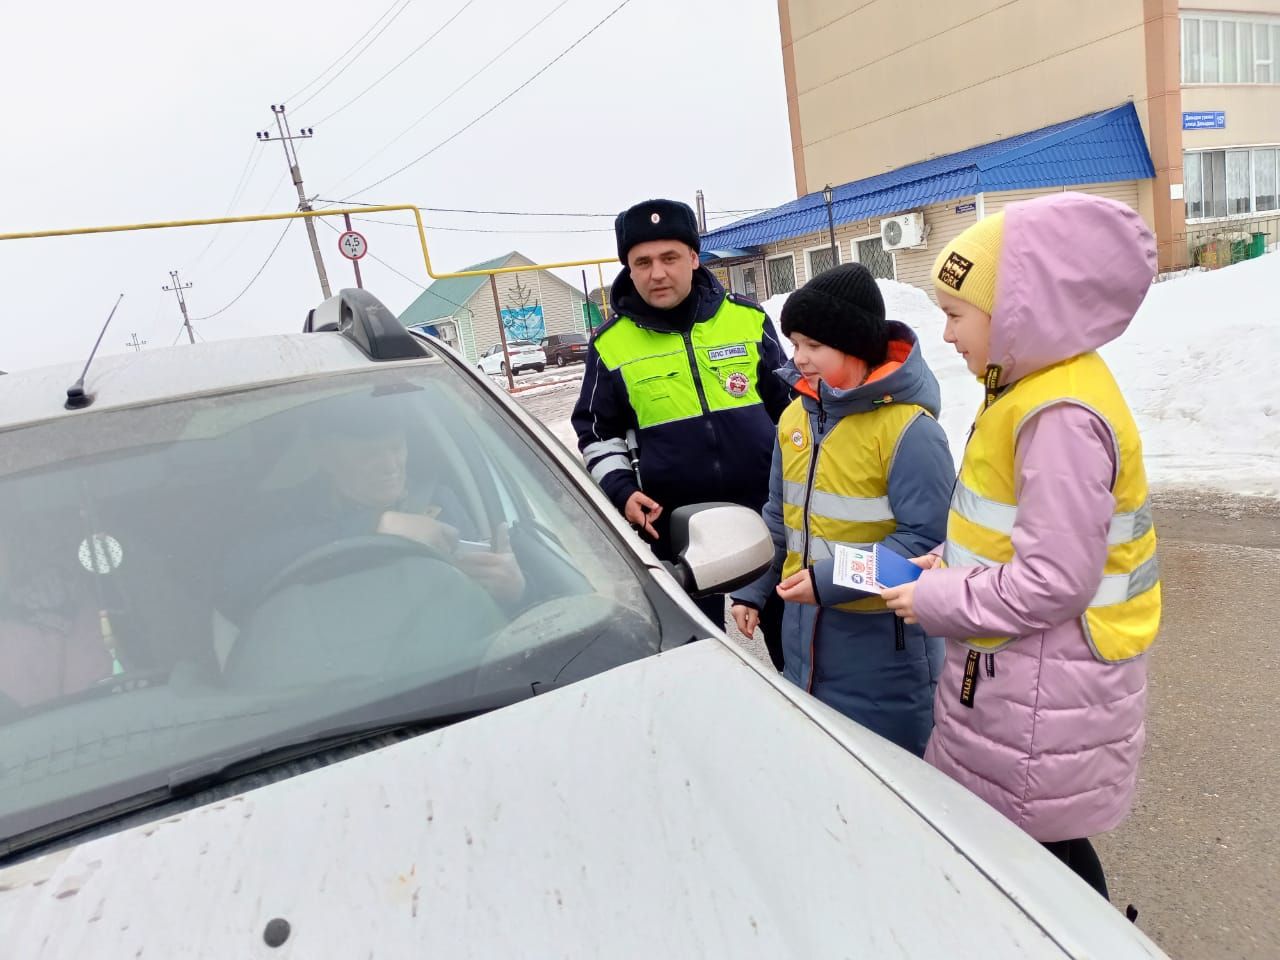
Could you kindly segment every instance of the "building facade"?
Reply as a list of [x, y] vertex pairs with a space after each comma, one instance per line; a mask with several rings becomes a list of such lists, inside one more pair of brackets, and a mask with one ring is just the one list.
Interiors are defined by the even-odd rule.
[[[540, 340], [551, 334], [588, 331], [585, 294], [545, 269], [527, 272], [495, 274], [501, 318], [494, 305], [492, 290], [487, 276], [450, 278], [434, 281], [398, 318], [407, 327], [424, 330], [442, 339], [474, 364], [487, 349], [499, 342], [499, 318], [509, 340]], [[517, 251], [466, 268], [459, 272], [495, 270], [515, 266], [532, 266], [534, 262]]]
[[[1013, 201], [1067, 188], [1111, 196], [1135, 207], [1155, 230], [1164, 270], [1254, 253], [1277, 240], [1280, 124], [1280, 0], [1243, 0], [1254, 12], [1228, 11], [1233, 0], [1071, 0], [978, 0], [962, 5], [936, 0], [897, 3], [854, 0], [778, 0], [797, 201], [707, 234], [708, 261], [734, 290], [763, 298], [798, 284], [835, 261], [861, 260], [877, 273], [932, 289], [926, 274], [936, 251], [965, 226]], [[912, 215], [925, 226], [920, 244], [886, 250], [879, 234], [883, 218]]]

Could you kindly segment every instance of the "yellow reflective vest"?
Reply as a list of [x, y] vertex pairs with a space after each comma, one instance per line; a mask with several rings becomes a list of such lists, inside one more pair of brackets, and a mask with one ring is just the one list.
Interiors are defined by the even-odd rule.
[[[815, 439], [802, 398], [795, 399], [787, 408], [777, 424], [783, 483], [783, 516], [787, 551], [782, 574], [784, 579], [817, 561], [832, 558], [836, 544], [864, 549], [887, 538], [898, 527], [888, 497], [888, 479], [901, 436], [917, 417], [930, 415], [924, 408], [911, 404], [887, 404], [872, 411], [842, 417], [824, 434]], [[837, 609], [858, 612], [880, 612], [888, 609], [880, 597], [872, 597], [838, 605]]]
[[595, 348], [606, 369], [620, 371], [639, 430], [715, 412], [753, 406], [762, 403], [757, 387], [757, 372], [765, 315], [759, 308], [746, 306], [726, 296], [716, 314], [710, 320], [694, 324], [688, 335], [643, 328], [624, 315], [595, 337]]
[[[1108, 367], [1097, 353], [1089, 353], [1061, 362], [1017, 381], [979, 412], [966, 451], [950, 509], [944, 559], [948, 566], [993, 566], [1011, 562], [1015, 556], [1011, 537], [1017, 513], [1015, 456], [1019, 431], [1029, 418], [1049, 406], [1070, 402], [1086, 408], [1104, 420], [1115, 438], [1118, 452], [1118, 471], [1113, 489], [1116, 505], [1110, 528], [1105, 569], [1100, 587], [1080, 621], [1095, 658], [1112, 662], [1133, 658], [1147, 650], [1157, 635], [1161, 610], [1161, 591], [1156, 554], [1156, 539], [1139, 434], [1131, 413]], [[1001, 648], [1014, 638], [968, 638], [963, 642], [984, 652]]]

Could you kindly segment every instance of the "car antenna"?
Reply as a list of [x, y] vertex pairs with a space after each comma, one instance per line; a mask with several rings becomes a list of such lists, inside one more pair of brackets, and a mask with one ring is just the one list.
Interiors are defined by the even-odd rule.
[[94, 398], [86, 393], [84, 387], [87, 374], [108, 327], [124, 295], [121, 293], [111, 310], [101, 330], [98, 338], [86, 362], [84, 370], [78, 380], [67, 390], [66, 409], [75, 410], [84, 408], [91, 404]]

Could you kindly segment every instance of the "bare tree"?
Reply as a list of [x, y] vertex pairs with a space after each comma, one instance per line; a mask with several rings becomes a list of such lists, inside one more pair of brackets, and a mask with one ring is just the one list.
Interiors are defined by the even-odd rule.
[[516, 274], [514, 287], [508, 289], [506, 298], [508, 307], [504, 310], [504, 322], [510, 335], [518, 339], [535, 340], [542, 338], [544, 324], [541, 317], [540, 303], [533, 285], [523, 285], [520, 274]]

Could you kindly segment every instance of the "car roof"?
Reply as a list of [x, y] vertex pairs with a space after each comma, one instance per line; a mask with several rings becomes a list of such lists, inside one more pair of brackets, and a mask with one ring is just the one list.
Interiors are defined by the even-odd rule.
[[160, 402], [186, 396], [224, 392], [268, 384], [395, 365], [439, 362], [431, 357], [374, 363], [348, 338], [334, 331], [240, 338], [96, 357], [90, 368], [84, 389], [95, 399], [87, 411], [68, 411], [65, 407], [67, 391], [83, 371], [83, 361], [11, 373], [0, 379], [0, 429], [96, 411]]

